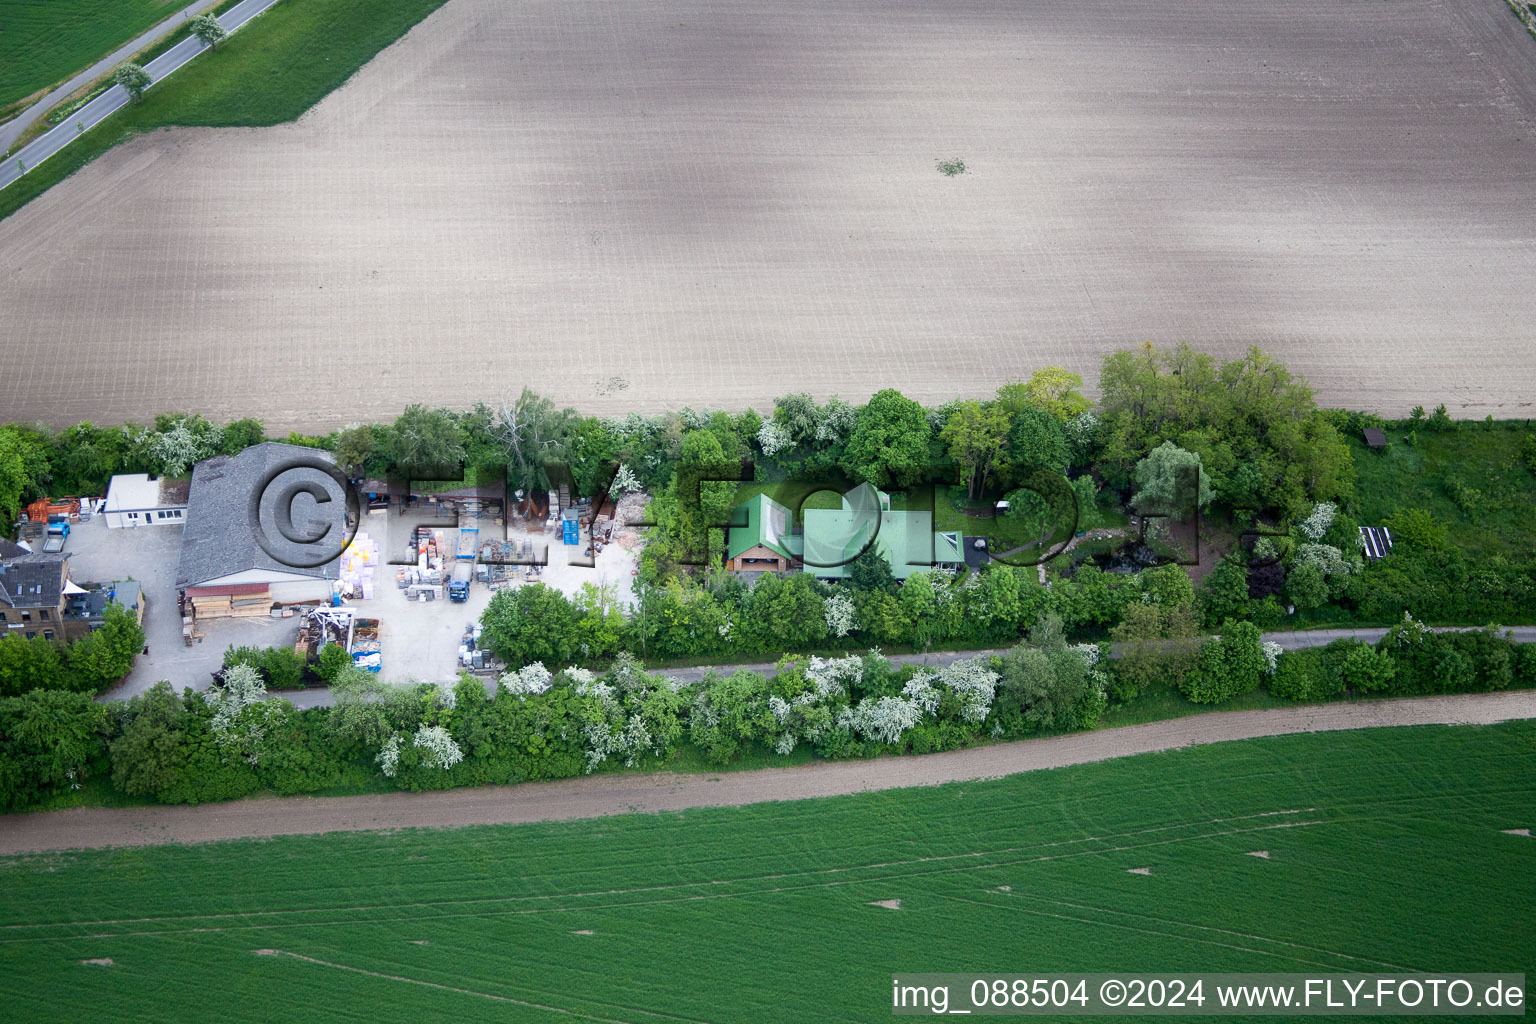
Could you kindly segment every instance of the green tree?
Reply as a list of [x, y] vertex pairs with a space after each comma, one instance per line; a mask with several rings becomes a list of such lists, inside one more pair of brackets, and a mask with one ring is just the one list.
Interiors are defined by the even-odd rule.
[[211, 48], [216, 50], [218, 44], [228, 37], [228, 33], [213, 14], [205, 12], [197, 15], [190, 19], [189, 25], [193, 34]]
[[136, 657], [145, 644], [145, 633], [134, 616], [119, 605], [113, 604], [105, 608], [103, 625], [70, 645], [67, 656], [68, 670], [74, 681], [73, 688], [99, 692], [117, 683], [132, 669]]
[[235, 455], [247, 448], [262, 443], [265, 439], [264, 425], [261, 420], [254, 418], [244, 418], [227, 423], [221, 432], [222, 442], [219, 449], [221, 454]]
[[849, 579], [854, 591], [869, 591], [878, 590], [895, 593], [896, 581], [887, 559], [874, 544], [861, 553], [848, 565]]
[[911, 631], [911, 623], [895, 593], [880, 588], [862, 591], [856, 591], [854, 596], [857, 619], [861, 633], [878, 643], [896, 643], [907, 639]]
[[1047, 367], [1036, 371], [1027, 382], [1010, 381], [998, 389], [998, 398], [1010, 415], [1016, 415], [1027, 406], [1046, 412], [1063, 424], [1091, 408], [1091, 402], [1080, 393], [1083, 383], [1081, 376], [1059, 367]]
[[141, 101], [143, 92], [153, 83], [151, 77], [143, 67], [135, 63], [127, 62], [116, 68], [113, 77], [113, 82], [127, 91], [135, 102]]
[[845, 466], [850, 475], [882, 488], [894, 483], [905, 486], [915, 483], [928, 466], [930, 429], [922, 406], [892, 389], [886, 389], [876, 393], [860, 413], [846, 449]]
[[353, 659], [342, 644], [330, 643], [321, 650], [318, 660], [318, 673], [326, 684], [334, 682], [340, 674], [354, 664]]
[[950, 414], [939, 435], [948, 447], [950, 456], [963, 471], [969, 498], [984, 492], [989, 478], [998, 467], [1009, 429], [1008, 417], [1003, 409], [972, 400], [959, 403]]
[[815, 581], [808, 574], [798, 573], [787, 577], [767, 574], [754, 585], [746, 607], [744, 626], [755, 648], [771, 654], [780, 654], [813, 646], [826, 639], [825, 607], [823, 598], [817, 593]]
[[457, 466], [464, 460], [466, 453], [463, 434], [453, 413], [446, 409], [414, 404], [406, 408], [396, 420], [389, 433], [388, 454], [397, 466], [408, 472], [412, 470], [444, 470]]
[[1076, 724], [1076, 708], [1090, 692], [1088, 665], [1082, 654], [1057, 642], [1048, 647], [1017, 646], [1001, 657], [999, 664], [1000, 679], [994, 712], [1005, 728], [1066, 729]]
[[1316, 609], [1328, 603], [1330, 591], [1327, 579], [1322, 570], [1316, 563], [1308, 561], [1297, 564], [1286, 574], [1285, 589], [1288, 599], [1298, 608], [1304, 610]]
[[132, 697], [123, 713], [124, 723], [122, 733], [111, 745], [112, 780], [117, 789], [131, 795], [154, 795], [172, 788], [181, 781], [187, 768], [190, 744], [183, 721], [185, 712], [182, 700], [174, 693], [169, 683], [161, 680], [145, 693]]
[[342, 430], [338, 435], [333, 451], [339, 465], [352, 477], [361, 477], [365, 475], [368, 462], [374, 457], [378, 447], [378, 435], [381, 429], [375, 425], [354, 424]]
[[1142, 591], [1142, 600], [1167, 608], [1193, 604], [1195, 597], [1194, 586], [1183, 566], [1174, 563], [1144, 570], [1136, 575]]
[[1060, 421], [1045, 411], [1030, 407], [1022, 410], [1014, 417], [1008, 432], [1007, 453], [1014, 467], [1041, 467], [1063, 474], [1070, 463], [1070, 449], [1066, 435]]
[[0, 807], [14, 809], [34, 803], [52, 789], [79, 785], [103, 759], [108, 728], [106, 706], [96, 703], [89, 695], [55, 690], [35, 690], [22, 696], [0, 699]]
[[31, 491], [36, 475], [47, 471], [46, 455], [14, 426], [0, 427], [0, 522], [14, 523], [19, 516], [23, 498]]
[[581, 620], [577, 610], [562, 593], [541, 583], [536, 583], [511, 590], [497, 591], [482, 617], [484, 645], [510, 666], [520, 666], [537, 661], [552, 669], [570, 662], [577, 655], [581, 629]]
[[56, 644], [41, 637], [25, 638], [19, 631], [10, 631], [0, 638], [0, 696], [14, 696], [38, 689], [55, 689], [64, 687], [67, 681], [64, 663]]
[[1200, 653], [1198, 621], [1189, 602], [1165, 606], [1153, 603], [1131, 602], [1125, 609], [1124, 618], [1111, 632], [1110, 637], [1119, 647], [1120, 657], [1114, 666], [1120, 683], [1115, 695], [1119, 700], [1127, 701], [1153, 688], [1177, 686], [1194, 665]]
[[1179, 447], [1171, 442], [1164, 442], [1137, 464], [1133, 477], [1136, 490], [1131, 504], [1140, 512], [1181, 518], [1192, 513], [1197, 506], [1203, 510], [1213, 499], [1210, 481], [1203, 470], [1200, 457]]

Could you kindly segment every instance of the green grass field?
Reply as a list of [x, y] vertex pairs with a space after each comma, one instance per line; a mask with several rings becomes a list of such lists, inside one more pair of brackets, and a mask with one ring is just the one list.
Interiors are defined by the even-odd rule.
[[[1524, 423], [1495, 423], [1492, 429], [1471, 421], [1457, 430], [1438, 433], [1419, 428], [1414, 446], [1404, 442], [1405, 430], [1388, 428], [1389, 447], [1383, 452], [1371, 452], [1361, 441], [1350, 439], [1357, 472], [1357, 518], [1362, 525], [1376, 525], [1399, 508], [1423, 508], [1449, 527], [1450, 542], [1475, 557], [1500, 554], [1525, 558], [1536, 544], [1536, 518], [1529, 513], [1536, 505], [1536, 478], [1521, 461], [1521, 445], [1530, 432]], [[1472, 505], [1470, 514], [1453, 499], [1452, 487], [1456, 482], [1482, 492], [1483, 500]]]
[[180, 9], [176, 0], [0, 0], [0, 111], [37, 91], [59, 84]]
[[992, 781], [822, 800], [528, 826], [327, 836], [17, 857], [0, 863], [0, 990], [10, 1020], [422, 1021], [570, 1020], [787, 1022], [873, 1020], [888, 1016], [889, 976], [895, 971], [1536, 971], [1536, 840], [1500, 832], [1536, 824], [1536, 722], [1500, 726], [1367, 730], [1222, 744]]
[[278, 4], [233, 34], [215, 53], [204, 54], [146, 92], [142, 102], [119, 112], [0, 193], [0, 219], [8, 215], [104, 152], [134, 135], [167, 126], [267, 126], [296, 119], [446, 0], [307, 0]]

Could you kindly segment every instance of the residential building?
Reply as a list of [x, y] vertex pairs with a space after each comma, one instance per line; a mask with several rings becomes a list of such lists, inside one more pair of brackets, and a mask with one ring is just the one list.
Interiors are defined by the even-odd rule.
[[0, 561], [0, 628], [7, 633], [20, 633], [28, 638], [41, 637], [62, 647], [71, 639], [88, 631], [69, 626], [64, 615], [66, 591], [80, 591], [69, 581], [67, 558], [58, 554], [29, 553]]
[[960, 533], [933, 530], [931, 512], [920, 510], [892, 510], [889, 495], [866, 483], [846, 491], [838, 509], [802, 508], [803, 527], [795, 527], [790, 509], [762, 493], [736, 506], [727, 533], [727, 566], [737, 572], [786, 571], [797, 568], [828, 581], [847, 577], [849, 563], [871, 546], [887, 561], [896, 580], [904, 580], [914, 573], [938, 566], [960, 569], [966, 562]]

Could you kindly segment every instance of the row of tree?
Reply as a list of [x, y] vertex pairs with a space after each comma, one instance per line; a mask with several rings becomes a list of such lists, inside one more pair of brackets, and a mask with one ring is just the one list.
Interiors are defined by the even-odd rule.
[[[40, 689], [0, 700], [0, 801], [7, 809], [34, 805], [104, 776], [116, 791], [171, 804], [235, 799], [263, 789], [285, 794], [382, 784], [412, 790], [557, 778], [610, 768], [664, 766], [688, 746], [711, 763], [727, 763], [752, 750], [785, 756], [802, 747], [828, 759], [943, 750], [1010, 737], [1093, 728], [1110, 705], [1146, 686], [1174, 685], [1197, 703], [1220, 703], [1262, 686], [1285, 699], [1318, 701], [1341, 695], [1471, 692], [1536, 685], [1536, 645], [1517, 645], [1493, 629], [1441, 634], [1407, 619], [1374, 646], [1345, 640], [1319, 649], [1281, 653], [1260, 641], [1252, 624], [1234, 623], [1178, 652], [1154, 647], [1112, 662], [1101, 645], [1067, 643], [1059, 617], [1047, 613], [1031, 629], [1027, 641], [1001, 655], [958, 660], [940, 668], [895, 665], [874, 651], [830, 659], [789, 657], [768, 677], [744, 670], [685, 685], [644, 670], [622, 655], [602, 675], [576, 667], [554, 674], [538, 662], [504, 673], [493, 693], [467, 675], [452, 687], [385, 685], [370, 673], [344, 667], [334, 681], [335, 706], [301, 711], [268, 693], [260, 671], [243, 660], [228, 667], [218, 688], [178, 695], [164, 682], [126, 703], [99, 704], [86, 693]], [[1166, 655], [1179, 673], [1150, 680], [1146, 667]]]

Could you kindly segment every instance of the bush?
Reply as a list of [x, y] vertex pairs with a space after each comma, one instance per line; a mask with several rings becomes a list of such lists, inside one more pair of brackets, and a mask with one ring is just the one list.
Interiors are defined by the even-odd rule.
[[1428, 511], [1418, 508], [1398, 509], [1383, 520], [1383, 524], [1389, 531], [1395, 544], [1400, 542], [1427, 550], [1437, 551], [1445, 549], [1449, 544], [1448, 529], [1446, 525], [1436, 520]]
[[1283, 652], [1277, 660], [1276, 672], [1268, 683], [1268, 690], [1279, 698], [1300, 702], [1315, 702], [1329, 699], [1340, 692], [1340, 687], [1324, 667], [1316, 649]]
[[1367, 645], [1359, 644], [1349, 651], [1339, 669], [1339, 676], [1345, 688], [1366, 693], [1382, 693], [1390, 690], [1395, 674], [1395, 665], [1388, 656]]
[[318, 660], [318, 674], [325, 683], [329, 684], [334, 681], [341, 672], [353, 665], [353, 659], [341, 644], [329, 643], [321, 650]]
[[[294, 689], [303, 687], [306, 667], [305, 659], [290, 647], [257, 648], [248, 646], [227, 648], [223, 660], [225, 669], [244, 663], [257, 670], [266, 686], [272, 689]], [[334, 648], [340, 650], [339, 645], [328, 645], [328, 650]]]
[[1267, 667], [1258, 627], [1248, 622], [1229, 621], [1224, 624], [1221, 636], [1209, 638], [1201, 649], [1196, 665], [1181, 681], [1181, 689], [1189, 700], [1196, 703], [1221, 703], [1256, 688]]

